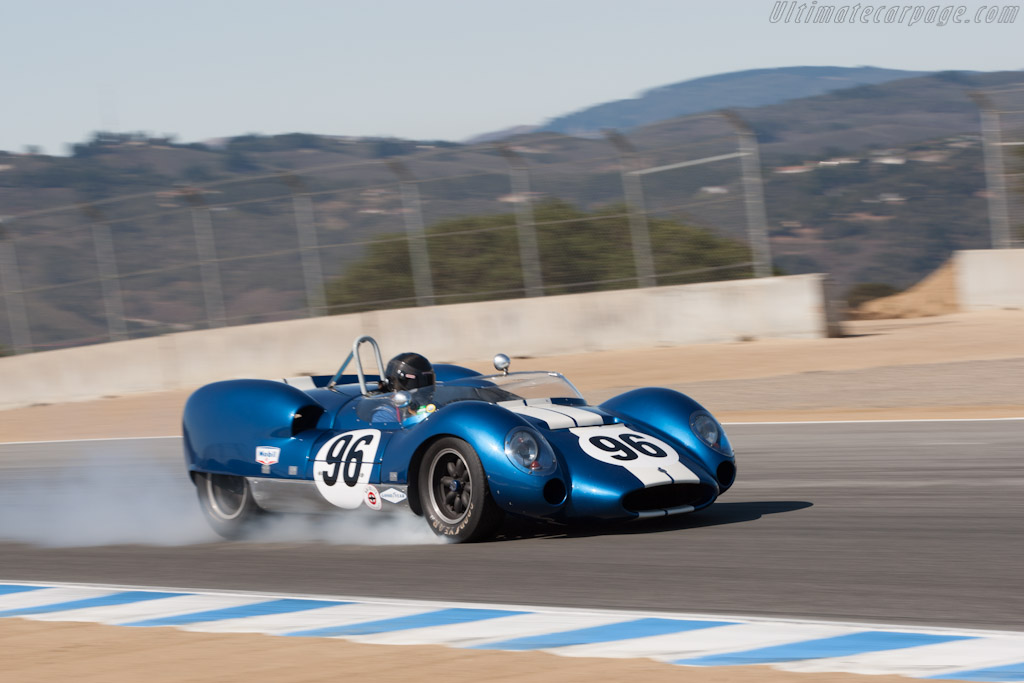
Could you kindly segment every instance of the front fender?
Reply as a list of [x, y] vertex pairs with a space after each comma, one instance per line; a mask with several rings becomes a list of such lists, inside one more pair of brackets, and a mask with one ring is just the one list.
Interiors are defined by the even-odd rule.
[[551, 482], [558, 480], [564, 485], [566, 476], [563, 464], [559, 461], [554, 472], [547, 475], [528, 474], [515, 467], [504, 453], [504, 441], [508, 432], [517, 427], [524, 427], [531, 430], [539, 441], [544, 441], [544, 436], [521, 417], [497, 405], [471, 401], [450, 404], [412, 427], [395, 434], [388, 448], [387, 476], [382, 469], [382, 479], [394, 472], [397, 480], [410, 483], [410, 492], [414, 488], [422, 455], [434, 440], [452, 435], [469, 443], [479, 456], [487, 476], [491, 495], [501, 509], [516, 514], [543, 517], [553, 515], [564, 502], [564, 495], [553, 503], [545, 498], [544, 489]]
[[690, 424], [692, 414], [699, 411], [711, 414], [696, 401], [683, 393], [664, 388], [640, 388], [621, 394], [601, 404], [601, 408], [628, 423], [650, 426], [683, 444], [707, 469], [716, 479], [722, 492], [731, 486], [735, 478], [735, 458], [732, 447], [721, 425], [720, 450], [711, 448], [695, 435]]

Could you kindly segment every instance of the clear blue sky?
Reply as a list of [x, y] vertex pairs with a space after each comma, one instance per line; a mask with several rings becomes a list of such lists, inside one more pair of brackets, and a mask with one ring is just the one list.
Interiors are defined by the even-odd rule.
[[[871, 66], [921, 70], [1007, 70], [1024, 68], [1024, 15], [1013, 24], [908, 25], [770, 23], [775, 0], [619, 0], [517, 0], [511, 3], [486, 0], [273, 1], [269, 0], [148, 2], [144, 0], [34, 1], [0, 0], [0, 149], [19, 151], [36, 144], [49, 153], [65, 153], [65, 144], [84, 140], [96, 129], [174, 134], [183, 142], [250, 133], [306, 132], [342, 135], [374, 135], [457, 140], [518, 124], [532, 124], [600, 102], [631, 97], [646, 89], [701, 76], [753, 68], [800, 65]], [[969, 18], [983, 2], [965, 2]]]

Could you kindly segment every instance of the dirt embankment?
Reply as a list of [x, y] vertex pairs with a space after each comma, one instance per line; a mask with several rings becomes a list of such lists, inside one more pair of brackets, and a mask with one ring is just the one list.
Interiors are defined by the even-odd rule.
[[955, 262], [951, 259], [941, 267], [907, 290], [897, 294], [867, 301], [852, 312], [852, 318], [864, 320], [915, 318], [944, 315], [955, 313], [959, 310], [955, 284]]

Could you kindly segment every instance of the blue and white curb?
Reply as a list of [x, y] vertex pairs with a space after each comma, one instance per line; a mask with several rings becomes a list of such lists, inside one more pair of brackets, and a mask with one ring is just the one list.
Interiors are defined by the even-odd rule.
[[338, 638], [364, 643], [399, 645], [435, 644], [461, 648], [522, 651], [539, 650], [563, 656], [631, 658], [644, 657], [686, 666], [768, 665], [793, 672], [838, 672], [977, 681], [1024, 681], [1024, 632], [968, 630], [686, 614], [589, 610], [294, 595], [283, 595], [70, 584], [24, 583], [0, 583], [0, 618], [89, 622], [130, 627], [164, 626], [199, 632], [257, 633], [282, 636]]

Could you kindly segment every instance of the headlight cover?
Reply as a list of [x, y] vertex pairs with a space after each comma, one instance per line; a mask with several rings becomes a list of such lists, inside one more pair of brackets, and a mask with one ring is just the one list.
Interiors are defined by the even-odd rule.
[[522, 427], [517, 427], [510, 431], [506, 437], [504, 447], [505, 453], [509, 460], [520, 470], [530, 475], [542, 475], [549, 474], [555, 470], [555, 459], [553, 451], [544, 439], [529, 429]]
[[724, 437], [724, 432], [718, 422], [708, 413], [704, 411], [695, 411], [690, 418], [690, 425], [693, 432], [700, 440], [713, 449], [726, 455], [731, 455], [731, 449]]

